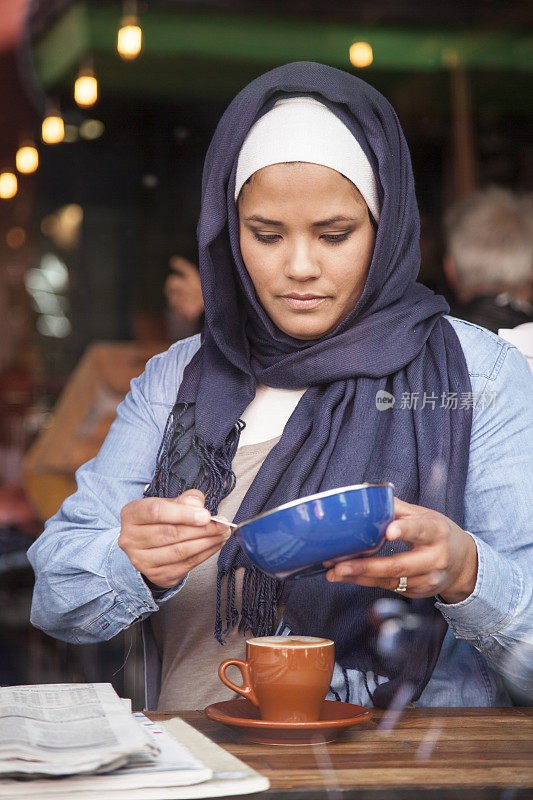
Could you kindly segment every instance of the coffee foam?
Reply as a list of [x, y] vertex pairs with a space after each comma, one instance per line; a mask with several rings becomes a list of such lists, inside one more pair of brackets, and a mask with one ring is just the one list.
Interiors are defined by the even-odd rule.
[[246, 640], [250, 644], [283, 647], [309, 647], [333, 644], [332, 640], [324, 638], [308, 636], [286, 635], [288, 636], [275, 636], [257, 637]]

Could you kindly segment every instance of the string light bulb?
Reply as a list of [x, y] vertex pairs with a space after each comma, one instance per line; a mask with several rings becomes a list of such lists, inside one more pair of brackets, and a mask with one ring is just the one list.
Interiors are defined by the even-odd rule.
[[74, 98], [79, 107], [89, 107], [95, 104], [98, 98], [98, 84], [92, 68], [87, 66], [81, 70], [75, 82], [74, 89]]
[[17, 150], [16, 157], [16, 167], [19, 173], [26, 174], [30, 174], [36, 171], [39, 165], [39, 155], [37, 149], [33, 143], [25, 143]]
[[127, 0], [124, 5], [124, 11], [117, 37], [117, 51], [122, 58], [128, 60], [133, 60], [138, 56], [142, 48], [142, 30], [138, 20], [136, 4], [135, 0]]
[[53, 110], [54, 111], [49, 111], [42, 123], [42, 140], [47, 144], [57, 144], [63, 141], [65, 133], [64, 123], [59, 111]]
[[349, 53], [349, 58], [352, 65], [358, 68], [364, 68], [370, 66], [373, 61], [373, 53], [371, 45], [366, 42], [355, 42], [350, 46]]
[[0, 172], [0, 199], [11, 199], [17, 194], [18, 186], [17, 178], [15, 174], [8, 171]]

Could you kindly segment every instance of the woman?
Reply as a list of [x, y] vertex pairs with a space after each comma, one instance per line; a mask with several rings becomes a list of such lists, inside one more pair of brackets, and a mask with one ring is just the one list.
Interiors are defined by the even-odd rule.
[[[386, 707], [394, 698], [429, 705], [494, 705], [510, 703], [500, 675], [513, 670], [506, 663], [531, 628], [532, 412], [527, 400], [532, 378], [519, 352], [484, 330], [446, 317], [447, 303], [417, 283], [419, 221], [408, 149], [394, 111], [378, 92], [352, 75], [319, 64], [303, 62], [282, 66], [253, 81], [234, 99], [222, 117], [205, 160], [198, 237], [206, 320], [203, 338], [193, 337], [152, 360], [132, 387], [97, 458], [77, 471], [78, 492], [66, 501], [29, 554], [37, 576], [32, 622], [58, 637], [79, 642], [109, 638], [138, 619], [144, 620], [150, 707], [194, 708], [229, 696], [215, 674], [219, 661], [244, 654], [244, 633], [265, 634], [277, 629], [334, 638], [337, 662], [330, 695]], [[209, 521], [214, 510], [239, 520], [297, 497], [366, 480], [391, 480], [396, 486], [395, 520], [387, 530], [388, 543], [376, 557], [331, 566], [326, 576], [279, 584], [251, 567], [225, 527]], [[370, 619], [377, 600], [393, 596], [400, 591], [420, 624], [410, 635], [406, 661], [379, 653]]]

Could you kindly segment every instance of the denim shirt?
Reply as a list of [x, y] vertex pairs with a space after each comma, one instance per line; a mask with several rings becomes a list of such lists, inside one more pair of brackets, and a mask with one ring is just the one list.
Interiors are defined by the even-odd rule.
[[[436, 667], [417, 704], [427, 706], [494, 706], [511, 704], [504, 679], [525, 688], [524, 682], [532, 678], [522, 650], [532, 645], [533, 619], [533, 377], [523, 356], [511, 345], [481, 327], [449, 317], [460, 340], [469, 369], [472, 394], [456, 401], [474, 403], [469, 466], [464, 502], [464, 528], [473, 536], [478, 552], [478, 576], [472, 595], [457, 604], [435, 603], [449, 626]], [[56, 638], [76, 644], [108, 640], [135, 622], [146, 619], [180, 590], [183, 582], [155, 597], [117, 543], [120, 530], [121, 507], [142, 496], [146, 484], [151, 480], [163, 431], [187, 363], [200, 346], [199, 335], [175, 344], [149, 361], [143, 374], [131, 382], [131, 390], [118, 408], [116, 418], [97, 456], [76, 471], [77, 491], [65, 500], [60, 510], [47, 522], [43, 533], [27, 552], [36, 576], [31, 616], [32, 623]], [[372, 705], [362, 673], [349, 670], [350, 702]], [[345, 700], [345, 680], [337, 664], [331, 687]], [[150, 686], [147, 708], [155, 707], [157, 675], [148, 674]], [[155, 670], [154, 643], [147, 637], [149, 672]], [[374, 690], [373, 678], [366, 676], [368, 689]]]

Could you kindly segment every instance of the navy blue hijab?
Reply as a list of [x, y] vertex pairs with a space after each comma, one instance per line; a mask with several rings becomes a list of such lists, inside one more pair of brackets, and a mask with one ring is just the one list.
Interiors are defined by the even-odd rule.
[[[447, 408], [449, 394], [471, 391], [463, 350], [451, 325], [442, 316], [449, 310], [446, 301], [415, 281], [420, 267], [419, 218], [409, 151], [397, 117], [387, 100], [372, 87], [351, 74], [314, 62], [295, 62], [274, 69], [251, 82], [232, 101], [219, 122], [205, 159], [198, 235], [201, 280], [205, 304], [205, 324], [201, 347], [188, 365], [161, 444], [155, 474], [147, 494], [172, 497], [194, 486], [206, 493], [206, 505], [213, 513], [235, 484], [231, 465], [242, 427], [240, 417], [255, 395], [256, 384], [292, 389], [309, 387], [286, 425], [282, 437], [266, 458], [234, 518], [237, 522], [299, 497], [340, 486], [372, 481], [392, 480], [399, 498], [442, 512], [461, 526], [469, 450], [471, 410]], [[242, 259], [234, 194], [237, 155], [250, 128], [280, 97], [314, 95], [344, 122], [362, 147], [376, 175], [381, 210], [373, 256], [363, 294], [349, 316], [332, 332], [312, 342], [294, 339], [277, 328], [260, 305]], [[294, 633], [324, 636], [335, 641], [337, 660], [343, 668], [377, 672], [386, 679], [373, 694], [374, 704], [385, 707], [407, 681], [416, 700], [431, 677], [447, 626], [431, 598], [407, 602], [424, 623], [413, 636], [406, 663], [385, 663], [375, 651], [375, 632], [367, 621], [373, 603], [391, 592], [348, 584], [329, 584], [323, 575], [279, 583], [254, 569], [233, 537], [224, 545], [218, 560], [218, 609], [215, 632], [220, 641], [232, 625], [258, 636], [273, 633], [278, 601], [285, 603], [284, 619]], [[378, 411], [376, 395], [382, 389], [396, 397], [394, 407]], [[242, 598], [235, 598], [235, 568], [246, 567]], [[405, 545], [387, 542], [379, 555], [389, 555]], [[224, 626], [220, 609], [224, 593], [226, 606]]]

